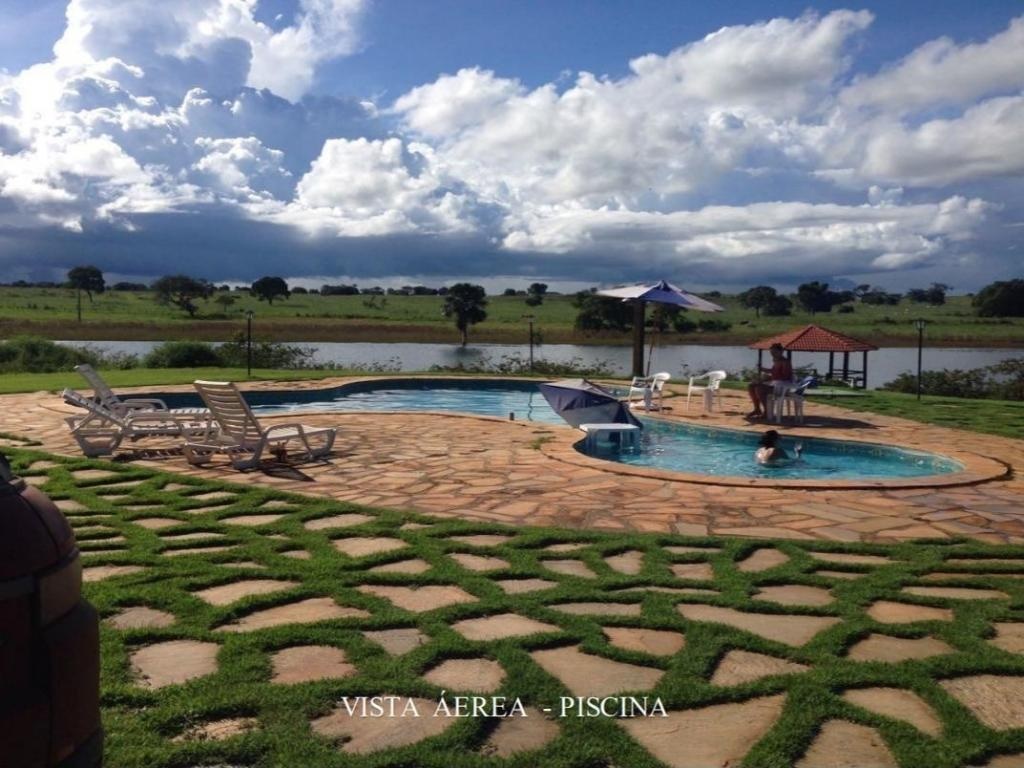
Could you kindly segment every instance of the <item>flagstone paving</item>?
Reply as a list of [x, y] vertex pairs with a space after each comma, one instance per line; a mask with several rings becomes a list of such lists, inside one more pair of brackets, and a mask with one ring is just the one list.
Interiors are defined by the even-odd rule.
[[362, 633], [366, 639], [381, 646], [391, 655], [402, 655], [426, 643], [429, 638], [416, 628], [399, 628], [394, 629], [375, 631], [369, 631]]
[[685, 646], [685, 637], [677, 632], [640, 628], [607, 626], [602, 629], [610, 644], [622, 649], [662, 656], [673, 655]]
[[[723, 485], [630, 468], [580, 455], [572, 446], [581, 436], [569, 427], [450, 414], [303, 414], [305, 423], [342, 427], [330, 462], [305, 466], [297, 473], [247, 473], [245, 482], [320, 497], [480, 521], [596, 529], [749, 536], [781, 539], [894, 542], [923, 537], [941, 539], [962, 536], [990, 543], [1024, 543], [1024, 520], [1014, 513], [1024, 497], [1024, 441], [966, 432], [880, 415], [848, 411], [815, 401], [809, 404], [805, 426], [782, 425], [783, 432], [886, 443], [926, 449], [952, 445], [984, 464], [972, 484], [896, 488], [873, 482], [860, 487], [774, 487], [770, 485]], [[50, 451], [71, 456], [80, 455], [63, 422], [70, 409], [52, 394], [35, 393], [1, 397], [4, 432], [28, 434]], [[160, 439], [122, 447], [134, 465], [165, 469], [194, 478], [237, 480], [237, 473], [222, 461], [203, 468], [191, 467]], [[713, 414], [665, 410], [665, 418], [759, 431], [741, 418], [749, 406], [741, 393], [725, 392], [721, 409]], [[344, 378], [299, 384], [251, 383], [250, 388], [338, 386]], [[233, 495], [208, 491], [191, 496], [198, 508], [212, 500], [230, 504]], [[99, 469], [78, 479], [89, 485], [105, 477]], [[266, 418], [268, 424], [295, 419], [291, 415]], [[165, 390], [189, 391], [189, 387], [161, 387]]]
[[442, 733], [459, 721], [455, 718], [433, 717], [437, 702], [415, 697], [400, 697], [402, 701], [397, 710], [402, 713], [410, 702], [421, 716], [409, 716], [401, 718], [401, 727], [395, 727], [395, 718], [365, 715], [360, 711], [352, 714], [340, 706], [326, 716], [313, 720], [311, 724], [312, 730], [317, 734], [334, 741], [342, 752], [357, 754], [373, 753], [385, 749], [405, 746]]
[[505, 671], [499, 663], [488, 659], [478, 658], [474, 659], [449, 659], [426, 672], [423, 677], [426, 681], [451, 691], [466, 691], [478, 693], [492, 693], [500, 687], [505, 678]]
[[524, 752], [536, 751], [549, 743], [559, 735], [560, 731], [558, 724], [533, 707], [525, 707], [525, 717], [502, 719], [483, 746], [481, 752], [486, 755], [497, 757], [507, 757]]
[[[522, 754], [522, 764], [581, 768], [598, 760], [621, 766], [705, 765], [790, 766], [839, 765], [853, 757], [904, 768], [981, 766], [1024, 751], [1024, 726], [1018, 702], [1024, 698], [1024, 581], [1018, 549], [951, 538], [923, 545], [841, 544], [808, 540], [749, 541], [742, 538], [504, 526], [475, 520], [413, 515], [288, 494], [284, 485], [269, 489], [238, 474], [235, 486], [192, 477], [180, 491], [167, 491], [167, 476], [142, 466], [46, 458], [54, 465], [34, 470], [56, 496], [81, 503], [75, 519], [94, 527], [92, 512], [103, 511], [102, 526], [123, 539], [117, 550], [94, 538], [83, 589], [102, 617], [104, 714], [114, 765], [142, 765], [125, 757], [127, 745], [140, 744], [152, 765], [416, 766], [486, 768], [501, 754]], [[432, 713], [441, 687], [452, 695], [453, 685], [522, 698], [529, 718], [366, 718], [346, 712], [340, 701], [358, 694], [420, 696]], [[604, 686], [663, 701], [669, 717], [558, 718], [559, 697]], [[167, 558], [166, 534], [135, 523], [156, 517], [177, 521], [173, 534], [220, 534], [231, 546], [188, 547], [189, 555]], [[175, 741], [182, 734], [231, 719], [252, 719], [257, 727], [221, 740], [214, 737]], [[387, 540], [399, 548], [352, 557], [335, 549], [336, 541]], [[367, 519], [342, 529], [309, 530], [308, 521], [358, 514]], [[551, 571], [547, 557], [588, 565], [588, 578]], [[197, 495], [224, 494], [234, 501], [190, 516]], [[501, 560], [503, 569], [472, 570], [455, 555]], [[702, 580], [688, 587], [671, 566], [701, 566]], [[14, 450], [11, 454], [18, 472], [47, 455]], [[767, 569], [743, 569], [760, 551], [777, 553]], [[921, 577], [948, 568], [959, 572], [947, 583], [925, 583]], [[116, 507], [100, 491], [109, 486], [130, 488]], [[458, 671], [464, 662], [481, 663], [496, 674], [489, 682], [482, 671]], [[82, 487], [71, 472], [106, 467]], [[231, 522], [270, 508], [274, 521]], [[629, 573], [611, 566], [626, 554]]]
[[669, 713], [667, 718], [640, 718], [623, 721], [622, 725], [629, 734], [660, 760], [673, 768], [707, 768], [711, 766], [738, 766], [754, 744], [769, 731], [781, 714], [785, 697], [779, 695], [753, 699], [742, 703], [713, 705], [709, 707]]
[[267, 579], [255, 579], [238, 581], [193, 592], [195, 596], [214, 606], [225, 606], [249, 596], [270, 594], [299, 586], [299, 582]]
[[830, 720], [823, 725], [819, 734], [806, 753], [796, 764], [796, 768], [900, 768], [898, 764], [882, 738], [875, 729], [862, 725], [840, 720]]
[[320, 622], [335, 619], [360, 618], [368, 617], [370, 613], [362, 609], [338, 605], [330, 598], [311, 598], [254, 612], [229, 624], [221, 626], [214, 631], [237, 633], [254, 631], [288, 624]]
[[130, 664], [137, 677], [138, 684], [146, 688], [157, 689], [172, 685], [184, 683], [197, 678], [212, 674], [217, 670], [217, 656], [220, 649], [219, 644], [187, 640], [173, 640], [145, 646], [131, 653]]
[[107, 625], [117, 629], [139, 629], [167, 627], [175, 623], [176, 619], [174, 615], [168, 612], [144, 606], [133, 606], [122, 610], [105, 620]]
[[270, 682], [278, 684], [290, 684], [329, 679], [338, 679], [348, 677], [357, 673], [357, 668], [349, 662], [344, 650], [330, 646], [314, 645], [312, 646], [296, 646], [283, 649], [275, 653], [272, 658], [273, 675]]
[[902, 689], [883, 687], [873, 687], [847, 690], [842, 695], [844, 700], [880, 715], [907, 722], [930, 736], [939, 736], [942, 730], [941, 722], [932, 708], [914, 693]]
[[606, 697], [627, 691], [646, 691], [654, 687], [664, 674], [662, 670], [614, 661], [606, 658], [581, 652], [576, 645], [558, 648], [534, 651], [531, 656], [541, 667], [564, 684], [569, 691], [577, 696], [592, 697]]
[[924, 659], [955, 652], [953, 648], [941, 640], [932, 637], [912, 638], [903, 638], [880, 634], [871, 634], [866, 638], [858, 642], [850, 648], [847, 657], [855, 661], [877, 661], [893, 663], [914, 659]]
[[729, 651], [718, 664], [710, 681], [713, 686], [734, 686], [756, 681], [765, 677], [787, 674], [794, 674], [809, 671], [808, 666], [764, 654], [735, 649]]
[[1013, 728], [1024, 728], [1024, 707], [1020, 706], [1024, 698], [1024, 676], [994, 675], [984, 674], [956, 678], [939, 682], [941, 687], [957, 699], [975, 715], [985, 725], [995, 730], [1005, 730]]

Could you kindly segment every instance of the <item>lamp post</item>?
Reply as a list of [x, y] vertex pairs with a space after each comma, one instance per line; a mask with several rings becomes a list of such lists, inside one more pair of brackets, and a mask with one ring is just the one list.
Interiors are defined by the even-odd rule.
[[251, 379], [252, 361], [252, 324], [254, 313], [252, 310], [247, 310], [246, 313], [247, 324], [246, 343], [247, 375], [247, 379]]
[[529, 314], [531, 315], [525, 315], [520, 318], [528, 321], [529, 329], [529, 367], [531, 374], [534, 370], [534, 337], [533, 326], [535, 319], [535, 315]]
[[924, 331], [928, 321], [922, 318], [918, 318], [913, 322], [918, 332], [918, 347], [917, 370], [917, 400], [920, 402], [922, 390], [922, 367], [923, 337]]

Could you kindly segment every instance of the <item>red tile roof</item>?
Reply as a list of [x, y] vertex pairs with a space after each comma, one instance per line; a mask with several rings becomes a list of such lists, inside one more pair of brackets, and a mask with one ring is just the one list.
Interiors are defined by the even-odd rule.
[[812, 324], [761, 340], [750, 345], [750, 349], [767, 349], [778, 342], [784, 349], [792, 351], [825, 352], [853, 352], [878, 350], [877, 346], [865, 342], [835, 331]]

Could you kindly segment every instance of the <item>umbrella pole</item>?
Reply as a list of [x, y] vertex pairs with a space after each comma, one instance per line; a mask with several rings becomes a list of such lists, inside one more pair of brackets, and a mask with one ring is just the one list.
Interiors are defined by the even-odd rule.
[[633, 346], [632, 377], [640, 377], [644, 376], [644, 339], [645, 303], [641, 300], [636, 300], [634, 305], [633, 332], [634, 330]]
[[653, 354], [655, 347], [660, 341], [661, 326], [662, 318], [662, 305], [657, 305], [654, 310], [654, 332], [652, 335], [648, 351], [646, 365], [645, 376], [650, 377]]

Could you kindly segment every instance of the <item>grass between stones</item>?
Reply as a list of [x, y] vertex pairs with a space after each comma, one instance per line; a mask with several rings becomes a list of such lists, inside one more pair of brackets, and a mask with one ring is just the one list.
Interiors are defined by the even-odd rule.
[[[781, 715], [741, 762], [748, 768], [780, 768], [796, 764], [828, 719], [848, 720], [878, 730], [900, 766], [942, 768], [984, 763], [991, 755], [1024, 751], [1024, 729], [992, 730], [942, 687], [940, 681], [975, 674], [1024, 676], [1024, 657], [991, 645], [994, 622], [1024, 621], [1024, 549], [950, 541], [883, 546], [628, 534], [486, 525], [349, 505], [236, 484], [210, 482], [104, 462], [63, 459], [28, 449], [9, 449], [15, 469], [56, 500], [73, 500], [83, 507], [67, 516], [77, 529], [85, 566], [135, 565], [143, 570], [85, 583], [85, 593], [104, 619], [137, 605], [173, 615], [167, 626], [117, 629], [104, 623], [102, 633], [102, 698], [109, 768], [174, 768], [215, 765], [250, 766], [468, 768], [472, 766], [662, 766], [614, 718], [557, 718], [558, 736], [536, 750], [501, 758], [488, 756], [485, 745], [500, 722], [484, 718], [459, 718], [444, 732], [410, 745], [368, 754], [349, 754], [311, 730], [310, 722], [331, 713], [342, 696], [391, 694], [436, 701], [442, 691], [423, 676], [448, 659], [490, 659], [506, 673], [496, 694], [521, 697], [525, 706], [557, 708], [567, 688], [530, 657], [532, 651], [574, 646], [584, 653], [664, 672], [655, 686], [639, 695], [660, 696], [668, 711], [690, 709], [786, 694]], [[141, 686], [132, 671], [130, 656], [140, 648], [174, 639], [219, 644], [215, 673], [154, 690]], [[706, 604], [765, 614], [838, 618], [801, 647], [789, 645], [723, 624], [686, 620], [677, 605]], [[287, 685], [271, 683], [273, 654], [298, 645], [341, 648], [355, 675]], [[941, 720], [942, 733], [931, 738], [904, 721], [872, 713], [842, 697], [846, 690], [868, 687], [898, 688], [917, 694]], [[216, 630], [256, 611], [326, 596], [350, 612], [348, 617], [239, 632]], [[937, 637], [956, 652], [898, 663], [849, 661], [845, 651], [873, 633], [902, 638]], [[709, 683], [719, 662], [731, 649], [760, 654], [807, 666], [808, 672], [769, 676], [726, 688]], [[430, 610], [404, 610], [359, 586], [456, 586], [475, 599]], [[556, 631], [473, 642], [451, 628], [456, 622], [510, 612], [554, 627]], [[681, 632], [686, 644], [672, 655], [656, 656], [611, 644], [601, 628], [611, 626]], [[953, 620], [882, 625], [866, 613], [879, 600], [953, 609]], [[783, 605], [753, 597], [760, 588], [789, 584], [829, 589], [835, 600], [819, 607]], [[194, 593], [241, 580], [272, 580], [297, 584], [215, 606]], [[999, 590], [1009, 599], [959, 600], [907, 595], [902, 587], [921, 583]], [[394, 657], [362, 633], [416, 627], [428, 640]], [[405, 547], [355, 558], [342, 554], [333, 543], [343, 537], [398, 539]], [[639, 616], [563, 613], [560, 603], [639, 604]], [[821, 551], [884, 555], [886, 564], [825, 563], [811, 555]], [[509, 566], [485, 571], [468, 570], [447, 555], [459, 552], [499, 558]], [[789, 558], [764, 570], [743, 571], [736, 565], [767, 546]], [[223, 739], [175, 737], [202, 731], [204, 724], [251, 718]], [[199, 537], [168, 543], [168, 536], [203, 532], [221, 534], [208, 542], [217, 549], [168, 558], [166, 551], [202, 548]], [[679, 579], [670, 565], [704, 562], [712, 564], [712, 580]], [[543, 560], [579, 559], [595, 575], [582, 577], [552, 572]], [[370, 518], [346, 527], [309, 530], [307, 521], [352, 513]], [[644, 553], [638, 573], [625, 574], [611, 568], [605, 559], [633, 551]], [[508, 593], [497, 583], [512, 579], [545, 579], [554, 585], [538, 591]], [[370, 572], [371, 568], [414, 558], [430, 564], [423, 572]], [[262, 512], [283, 515], [273, 522], [252, 526], [226, 524], [225, 519]], [[156, 517], [179, 520], [180, 524], [152, 531], [132, 521]], [[505, 533], [486, 547], [451, 537]], [[1001, 564], [949, 565], [946, 559], [1001, 558]], [[680, 755], [703, 734], [677, 734]], [[714, 589], [718, 592], [662, 592], [651, 587]], [[961, 572], [944, 581], [920, 579], [931, 572]], [[544, 549], [566, 542], [584, 545], [571, 552]], [[815, 574], [819, 570], [860, 575], [854, 580]], [[311, 554], [307, 560], [284, 555], [300, 548]]]

